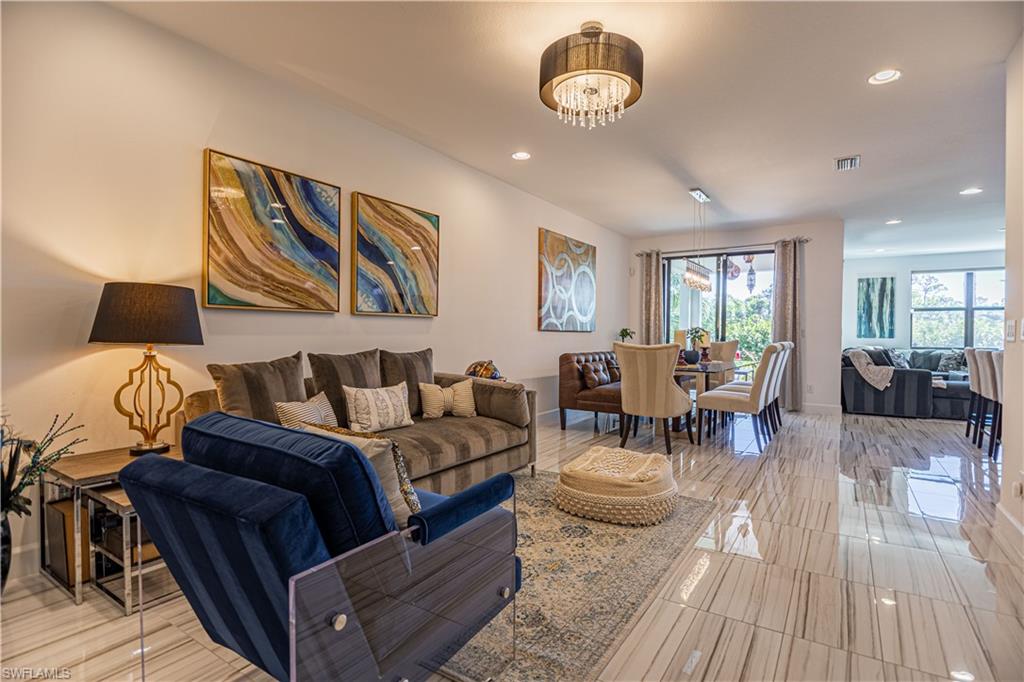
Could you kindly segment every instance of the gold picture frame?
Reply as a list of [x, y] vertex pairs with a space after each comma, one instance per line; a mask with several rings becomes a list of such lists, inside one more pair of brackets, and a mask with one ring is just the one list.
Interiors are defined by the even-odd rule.
[[[203, 156], [203, 231], [202, 304], [204, 308], [243, 310], [331, 313], [340, 312], [341, 218], [341, 189], [333, 184], [212, 148], [205, 148]], [[232, 263], [230, 256], [218, 253], [218, 264], [211, 269], [211, 241], [217, 236], [224, 252], [238, 252], [239, 241], [264, 247], [269, 235], [274, 241], [274, 249], [249, 248], [263, 258], [262, 268], [254, 272], [253, 263]], [[236, 181], [234, 185], [211, 183], [211, 167], [220, 158], [232, 165]], [[221, 215], [231, 211], [234, 219], [229, 227]], [[266, 253], [285, 254], [274, 263]], [[217, 217], [212, 216], [213, 204], [217, 204]], [[221, 194], [217, 197], [211, 197], [215, 188]], [[280, 300], [282, 305], [270, 305], [273, 300]], [[272, 208], [275, 218], [268, 219]], [[289, 203], [281, 202], [285, 195]], [[240, 297], [249, 296], [253, 302]]]
[[[438, 214], [365, 193], [353, 191], [351, 199], [351, 261], [350, 302], [352, 315], [389, 316], [433, 318], [439, 315], [440, 219]], [[366, 234], [360, 236], [360, 213], [363, 206], [373, 209], [374, 216], [365, 215], [363, 222]]]

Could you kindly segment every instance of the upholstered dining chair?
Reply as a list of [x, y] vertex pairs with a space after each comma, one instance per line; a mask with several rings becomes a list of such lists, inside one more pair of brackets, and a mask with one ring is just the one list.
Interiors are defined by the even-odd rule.
[[1001, 445], [1003, 410], [1003, 373], [1004, 351], [992, 351], [992, 357], [994, 368], [995, 395], [996, 399], [991, 428], [989, 451], [990, 458], [997, 459], [998, 449]]
[[690, 416], [692, 404], [688, 391], [679, 387], [674, 378], [674, 372], [680, 350], [679, 344], [642, 345], [614, 343], [613, 347], [619, 363], [621, 378], [622, 409], [624, 414], [620, 447], [625, 447], [633, 421], [645, 417], [661, 419], [664, 431], [666, 453], [672, 455], [672, 447], [670, 420], [685, 415], [687, 431], [692, 443], [692, 422]]
[[[739, 344], [739, 340], [728, 340], [720, 342], [711, 342], [709, 352], [710, 360], [734, 363]], [[735, 370], [728, 370], [722, 376], [718, 375], [708, 375], [709, 382], [707, 386], [711, 389], [735, 380]]]
[[697, 423], [698, 445], [702, 442], [704, 413], [708, 411], [713, 424], [716, 412], [750, 414], [754, 425], [755, 436], [760, 444], [761, 435], [769, 436], [766, 420], [766, 411], [777, 364], [782, 350], [781, 344], [769, 344], [763, 352], [749, 390], [728, 390], [723, 387], [700, 394], [697, 398]]
[[[992, 439], [994, 439], [996, 415], [998, 411], [998, 398], [995, 387], [995, 362], [992, 358], [992, 351], [977, 348], [974, 352], [978, 365], [978, 378], [981, 385], [981, 407], [978, 411], [978, 436], [973, 443], [983, 450], [985, 446], [985, 434], [989, 436], [989, 450], [991, 451]], [[988, 431], [984, 430], [987, 425]]]
[[[782, 417], [779, 402], [784, 374], [795, 346], [793, 342], [785, 341], [776, 343], [780, 346], [780, 351], [776, 356], [767, 379], [768, 391], [766, 402], [765, 415], [766, 419], [760, 424], [767, 440], [772, 434], [777, 433], [782, 423]], [[751, 385], [750, 381], [734, 381], [722, 386], [721, 390], [735, 391], [749, 394]]]
[[[981, 401], [980, 378], [980, 372], [975, 349], [969, 346], [964, 351], [968, 369], [968, 377], [970, 397], [965, 430], [965, 437], [971, 437], [973, 442], [977, 440], [979, 420], [979, 410]], [[975, 429], [973, 438], [971, 434], [972, 425]]]

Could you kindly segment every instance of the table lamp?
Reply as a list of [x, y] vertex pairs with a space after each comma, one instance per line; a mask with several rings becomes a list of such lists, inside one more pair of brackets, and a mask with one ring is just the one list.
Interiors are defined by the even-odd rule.
[[[104, 285], [89, 339], [90, 343], [146, 344], [142, 362], [128, 372], [128, 380], [114, 394], [114, 408], [128, 419], [130, 429], [142, 434], [142, 440], [129, 450], [132, 455], [168, 452], [170, 445], [157, 439], [159, 432], [170, 425], [172, 415], [182, 406], [184, 395], [181, 386], [171, 378], [170, 368], [159, 364], [153, 344], [203, 345], [203, 340], [193, 288], [159, 284], [127, 282], [111, 282]], [[169, 388], [179, 395], [171, 408], [167, 409]]]

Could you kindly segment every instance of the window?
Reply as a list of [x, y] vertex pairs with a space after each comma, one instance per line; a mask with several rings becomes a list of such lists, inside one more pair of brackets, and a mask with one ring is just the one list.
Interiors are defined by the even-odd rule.
[[911, 274], [911, 346], [916, 347], [964, 347], [968, 346], [1001, 348], [1005, 300], [1005, 270], [1000, 268], [968, 271], [916, 272]]
[[686, 256], [665, 258], [665, 338], [672, 342], [676, 330], [700, 326], [709, 331], [713, 340], [738, 339], [740, 356], [746, 360], [757, 360], [766, 345], [771, 342], [772, 288], [774, 273], [774, 251], [755, 251], [727, 254], [708, 254], [689, 258], [707, 268], [711, 271], [712, 291], [704, 292], [687, 287], [683, 280], [686, 262]]

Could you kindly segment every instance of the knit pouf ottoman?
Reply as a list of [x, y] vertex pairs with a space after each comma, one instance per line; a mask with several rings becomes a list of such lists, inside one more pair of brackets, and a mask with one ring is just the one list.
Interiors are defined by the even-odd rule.
[[555, 502], [560, 509], [574, 515], [617, 524], [640, 526], [660, 523], [675, 510], [678, 494], [678, 487], [672, 475], [670, 460], [660, 454], [643, 454], [624, 449], [595, 446], [563, 467], [555, 491]]

